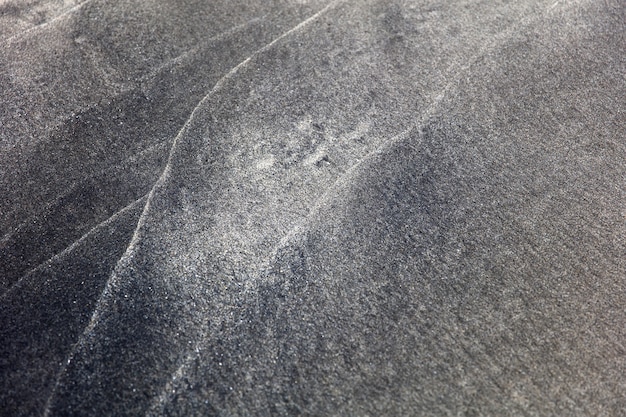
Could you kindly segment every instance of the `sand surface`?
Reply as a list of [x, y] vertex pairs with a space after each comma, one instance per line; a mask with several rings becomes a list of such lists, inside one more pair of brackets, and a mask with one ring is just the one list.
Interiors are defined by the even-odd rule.
[[247, 415], [621, 416], [626, 408], [626, 3], [620, 1], [338, 0], [84, 1], [0, 0], [0, 416]]

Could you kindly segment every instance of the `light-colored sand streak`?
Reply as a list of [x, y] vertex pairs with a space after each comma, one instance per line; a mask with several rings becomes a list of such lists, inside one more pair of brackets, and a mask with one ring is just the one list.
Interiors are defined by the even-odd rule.
[[[122, 215], [132, 210], [145, 203], [148, 194], [146, 194], [117, 212], [107, 220], [99, 224], [63, 251], [55, 256], [32, 272], [23, 279], [26, 279], [38, 270], [44, 268], [55, 260], [69, 253], [87, 239], [102, 229], [105, 228]], [[55, 382], [52, 390], [47, 400], [43, 415], [48, 416], [53, 395], [56, 391], [63, 373], [75, 354], [77, 346], [79, 342], [77, 342], [71, 350], [66, 360], [61, 368], [58, 372], [55, 378]], [[12, 289], [16, 288], [18, 285], [14, 285]]]
[[32, 27], [16, 34], [4, 40], [0, 41], [0, 43], [9, 44], [14, 42], [32, 33], [43, 29], [50, 25], [59, 20], [67, 17], [73, 13], [79, 10], [89, 3], [94, 0], [87, 0], [78, 4], [63, 12], [51, 19], [47, 21]]
[[61, 251], [27, 272], [12, 286], [4, 293], [0, 295], [0, 303], [11, 293], [17, 290], [31, 277], [35, 274], [71, 252], [82, 243], [101, 230], [116, 221], [120, 216], [133, 209], [146, 200], [148, 194], [146, 194], [116, 212], [108, 218], [94, 226], [71, 244]]

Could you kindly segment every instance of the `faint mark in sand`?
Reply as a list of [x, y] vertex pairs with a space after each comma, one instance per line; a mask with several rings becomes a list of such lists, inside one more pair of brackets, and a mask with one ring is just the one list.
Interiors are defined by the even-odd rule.
[[360, 142], [360, 138], [366, 136], [370, 130], [372, 124], [370, 119], [361, 120], [357, 125], [354, 130], [349, 131], [344, 134], [342, 138], [342, 143], [345, 142], [349, 143]]
[[258, 160], [257, 159], [256, 168], [259, 170], [265, 170], [271, 168], [274, 164], [276, 160], [274, 156], [275, 155], [270, 154], [265, 156]]
[[324, 164], [330, 164], [330, 159], [328, 156], [328, 151], [324, 145], [317, 147], [314, 153], [305, 158], [303, 162], [306, 166], [314, 165], [319, 167]]
[[308, 115], [296, 123], [296, 127], [299, 132], [306, 134], [311, 134], [313, 130], [312, 116]]

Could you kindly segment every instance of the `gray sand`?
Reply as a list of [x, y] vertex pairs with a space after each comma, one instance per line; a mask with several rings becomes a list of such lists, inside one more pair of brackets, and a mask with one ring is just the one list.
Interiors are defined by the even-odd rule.
[[0, 415], [356, 415], [624, 415], [626, 400], [626, 5], [618, 1], [311, 1], [111, 2], [88, 0], [84, 2], [0, 2], [0, 92]]

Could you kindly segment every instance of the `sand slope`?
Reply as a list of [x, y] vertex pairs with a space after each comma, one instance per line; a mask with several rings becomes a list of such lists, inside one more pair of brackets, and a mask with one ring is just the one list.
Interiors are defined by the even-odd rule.
[[0, 280], [0, 415], [620, 415], [626, 402], [626, 293], [626, 116], [626, 8], [619, 2], [361, 1], [187, 2], [176, 7], [166, 2], [93, 2], [70, 8], [31, 30], [15, 24], [5, 37], [0, 76], [4, 101], [0, 113], [1, 203]]

